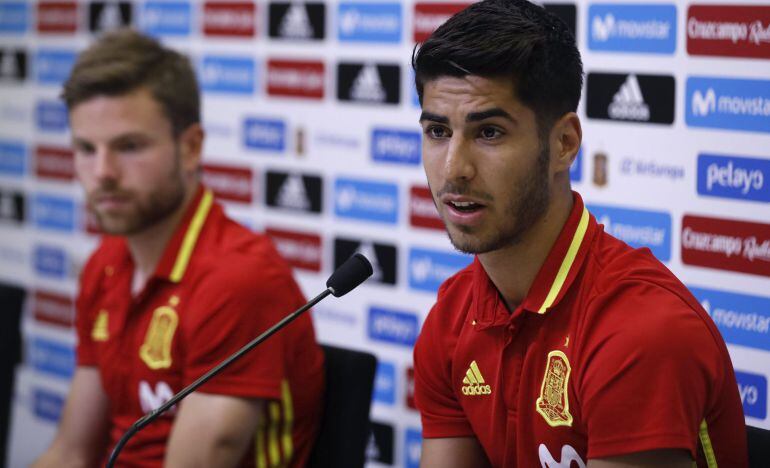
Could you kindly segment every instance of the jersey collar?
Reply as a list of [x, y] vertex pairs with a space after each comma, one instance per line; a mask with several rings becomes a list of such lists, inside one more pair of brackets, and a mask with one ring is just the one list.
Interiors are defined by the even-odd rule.
[[[564, 296], [579, 271], [584, 260], [596, 228], [596, 221], [588, 212], [579, 193], [572, 192], [574, 201], [572, 210], [562, 230], [540, 269], [528, 293], [519, 308], [533, 313], [544, 314], [556, 306]], [[473, 263], [474, 281], [475, 314], [478, 329], [506, 324], [510, 321], [511, 317], [500, 295], [477, 257]]]
[[194, 198], [188, 207], [184, 216], [178, 227], [169, 241], [158, 264], [154, 276], [166, 279], [174, 283], [179, 283], [184, 275], [205, 222], [213, 205], [213, 192], [200, 186]]

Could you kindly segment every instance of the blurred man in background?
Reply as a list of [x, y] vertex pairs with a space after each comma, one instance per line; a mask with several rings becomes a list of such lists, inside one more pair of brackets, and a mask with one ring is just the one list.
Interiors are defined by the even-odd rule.
[[423, 422], [422, 467], [640, 467], [743, 466], [747, 464], [745, 426], [733, 368], [725, 345], [713, 322], [686, 288], [647, 249], [635, 250], [606, 233], [586, 209], [580, 195], [570, 190], [569, 169], [581, 145], [582, 129], [576, 112], [582, 88], [582, 63], [574, 38], [563, 21], [525, 0], [488, 0], [474, 4], [447, 21], [417, 50], [413, 62], [422, 111], [423, 161], [432, 195], [455, 248], [476, 255], [474, 263], [444, 282], [415, 347], [415, 397]]
[[[187, 58], [134, 31], [120, 31], [105, 36], [80, 55], [61, 93], [68, 107], [77, 176], [84, 189], [88, 207], [105, 235], [82, 273], [77, 306], [77, 367], [55, 441], [35, 466], [90, 466], [103, 462], [119, 438], [138, 419], [161, 404], [305, 301], [290, 271], [266, 237], [254, 234], [229, 219], [199, 179], [204, 133], [200, 123], [200, 101], [197, 81]], [[260, 346], [258, 350], [229, 367], [159, 419], [135, 435], [121, 453], [120, 463], [135, 466], [269, 466], [304, 465], [318, 429], [323, 388], [323, 356], [316, 342], [310, 316], [305, 315]]]

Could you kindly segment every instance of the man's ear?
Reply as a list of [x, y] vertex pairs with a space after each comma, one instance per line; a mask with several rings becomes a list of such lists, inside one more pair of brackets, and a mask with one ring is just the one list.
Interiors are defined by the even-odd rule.
[[551, 163], [551, 167], [554, 173], [568, 171], [580, 148], [582, 140], [582, 129], [580, 120], [576, 113], [569, 112], [557, 120], [553, 126], [550, 135], [551, 154], [552, 158]]
[[200, 123], [194, 123], [189, 126], [180, 134], [178, 139], [181, 156], [181, 162], [182, 166], [185, 171], [196, 171], [201, 164], [204, 138], [204, 131]]

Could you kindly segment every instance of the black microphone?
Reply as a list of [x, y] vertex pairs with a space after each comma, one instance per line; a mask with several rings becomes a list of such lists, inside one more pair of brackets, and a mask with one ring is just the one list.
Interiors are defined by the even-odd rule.
[[231, 364], [237, 360], [319, 302], [330, 294], [340, 298], [364, 282], [374, 272], [370, 263], [361, 253], [356, 253], [345, 261], [340, 267], [335, 270], [326, 282], [327, 289], [298, 309], [285, 317], [246, 345], [169, 399], [166, 403], [148, 413], [133, 424], [120, 439], [114, 448], [106, 464], [107, 468], [112, 468], [120, 452], [130, 438], [140, 430], [152, 422], [176, 404]]

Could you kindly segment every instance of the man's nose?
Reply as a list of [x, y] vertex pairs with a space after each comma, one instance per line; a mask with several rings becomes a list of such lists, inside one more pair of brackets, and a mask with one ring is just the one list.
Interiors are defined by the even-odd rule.
[[100, 181], [109, 181], [116, 180], [120, 174], [120, 166], [117, 155], [108, 149], [99, 149], [95, 155], [94, 174]]
[[475, 175], [475, 165], [470, 147], [470, 143], [463, 137], [455, 134], [449, 142], [445, 162], [445, 175], [448, 180], [471, 180]]

